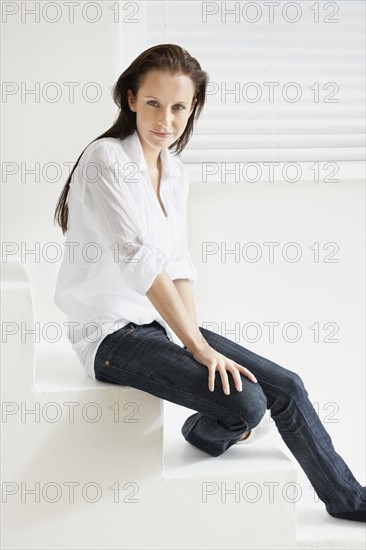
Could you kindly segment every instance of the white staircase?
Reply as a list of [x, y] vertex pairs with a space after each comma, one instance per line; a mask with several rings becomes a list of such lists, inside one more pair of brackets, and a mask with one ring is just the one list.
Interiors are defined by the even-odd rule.
[[[212, 457], [186, 442], [180, 432], [181, 425], [192, 411], [157, 398], [139, 390], [100, 382], [86, 376], [67, 340], [51, 344], [35, 343], [33, 336], [22, 337], [25, 328], [33, 328], [35, 320], [30, 282], [21, 262], [14, 261], [4, 264], [1, 286], [2, 299], [3, 340], [1, 369], [2, 413], [2, 548], [7, 549], [180, 549], [295, 549], [297, 468], [280, 446], [280, 439], [275, 428], [264, 438], [250, 445], [234, 445], [221, 457]], [[4, 339], [4, 327], [13, 334]]]

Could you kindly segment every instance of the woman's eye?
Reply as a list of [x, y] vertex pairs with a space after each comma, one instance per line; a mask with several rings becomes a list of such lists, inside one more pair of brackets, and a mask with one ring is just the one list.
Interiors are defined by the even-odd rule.
[[[177, 111], [184, 110], [187, 108], [185, 106], [181, 104], [178, 104], [174, 106], [174, 109], [179, 110]], [[153, 100], [150, 100], [146, 103], [149, 105], [154, 107], [158, 107], [158, 102]]]

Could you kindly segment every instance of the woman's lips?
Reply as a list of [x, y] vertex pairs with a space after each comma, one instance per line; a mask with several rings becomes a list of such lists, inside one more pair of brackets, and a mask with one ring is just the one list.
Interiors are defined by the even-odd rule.
[[156, 137], [161, 138], [166, 138], [172, 135], [171, 133], [164, 133], [152, 131], [152, 132]]

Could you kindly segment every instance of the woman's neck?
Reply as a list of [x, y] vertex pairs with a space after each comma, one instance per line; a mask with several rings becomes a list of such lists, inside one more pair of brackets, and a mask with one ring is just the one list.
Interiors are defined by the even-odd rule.
[[153, 173], [157, 172], [161, 170], [161, 159], [160, 152], [156, 154], [154, 150], [154, 153], [146, 154], [144, 150], [144, 156], [147, 167], [149, 172]]

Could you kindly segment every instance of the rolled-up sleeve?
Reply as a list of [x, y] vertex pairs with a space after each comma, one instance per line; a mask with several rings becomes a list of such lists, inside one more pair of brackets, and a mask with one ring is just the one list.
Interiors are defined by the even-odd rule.
[[172, 280], [179, 279], [189, 279], [194, 286], [198, 279], [198, 273], [192, 261], [188, 246], [187, 208], [189, 189], [189, 176], [186, 167], [182, 164], [183, 174], [183, 178], [181, 183], [182, 187], [182, 193], [180, 194], [179, 203], [177, 206], [177, 210], [179, 213], [179, 219], [177, 235], [177, 240], [178, 244], [177, 248], [177, 252], [168, 272]]
[[88, 217], [88, 221], [97, 229], [98, 235], [118, 265], [122, 276], [122, 282], [141, 295], [145, 295], [158, 275], [167, 265], [168, 260], [164, 251], [150, 243], [142, 232], [140, 220], [141, 215], [134, 201], [125, 179], [131, 170], [125, 167], [129, 160], [126, 155], [125, 160], [114, 152], [113, 148], [103, 143], [93, 143], [89, 151], [85, 152], [79, 163], [82, 185], [80, 192], [83, 211], [79, 215]]

